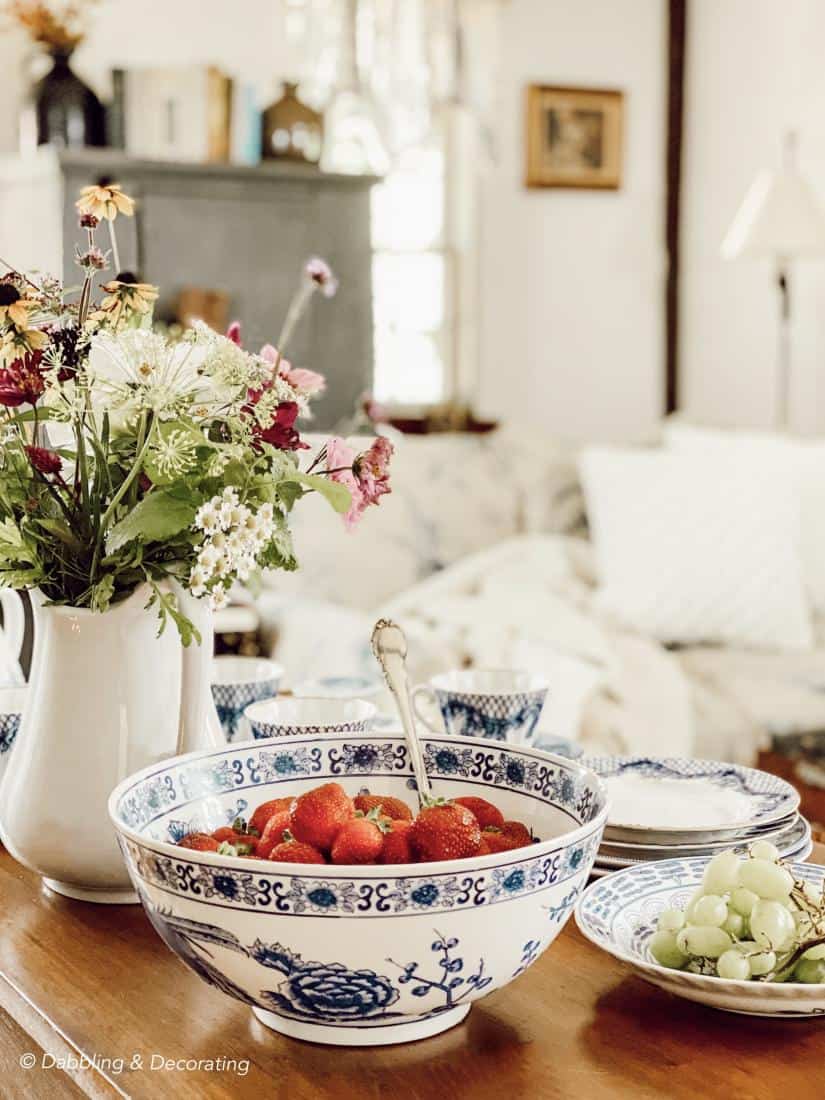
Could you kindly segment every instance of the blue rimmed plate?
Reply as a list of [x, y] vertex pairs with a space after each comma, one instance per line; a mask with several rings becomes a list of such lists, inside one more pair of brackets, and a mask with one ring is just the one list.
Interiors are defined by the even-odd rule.
[[[649, 951], [650, 938], [655, 931], [659, 914], [666, 908], [684, 909], [690, 897], [700, 884], [708, 860], [700, 858], [640, 864], [607, 875], [591, 884], [580, 899], [575, 912], [577, 925], [587, 939], [630, 967], [639, 977], [675, 995], [731, 1012], [773, 1017], [825, 1016], [825, 984], [777, 983], [738, 981], [668, 969], [654, 962]], [[794, 876], [813, 882], [820, 890], [825, 880], [825, 867], [796, 862], [789, 865]]]
[[612, 804], [604, 839], [648, 844], [688, 843], [692, 840], [732, 839], [747, 830], [757, 830], [784, 820], [790, 822], [799, 804], [799, 794], [789, 783], [771, 774], [738, 765], [711, 761], [643, 756], [585, 757], [580, 762], [604, 778]]

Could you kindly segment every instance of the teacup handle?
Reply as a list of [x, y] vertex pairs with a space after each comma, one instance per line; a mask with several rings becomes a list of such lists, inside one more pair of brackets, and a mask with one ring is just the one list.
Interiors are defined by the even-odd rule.
[[416, 686], [412, 691], [411, 696], [412, 706], [416, 717], [431, 733], [439, 733], [444, 732], [433, 726], [427, 716], [419, 709], [418, 702], [419, 699], [425, 697], [432, 703], [436, 703], [434, 690], [429, 685], [424, 684]]

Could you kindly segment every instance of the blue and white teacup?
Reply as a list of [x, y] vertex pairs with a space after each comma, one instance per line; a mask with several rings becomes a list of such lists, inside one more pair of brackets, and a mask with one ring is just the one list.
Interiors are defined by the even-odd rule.
[[213, 659], [211, 688], [214, 702], [227, 741], [242, 740], [250, 736], [249, 724], [244, 717], [244, 709], [254, 702], [273, 698], [277, 693], [283, 674], [283, 668], [275, 662], [265, 658], [223, 655]]
[[304, 735], [323, 735], [331, 733], [362, 733], [370, 730], [377, 711], [373, 703], [358, 699], [314, 698], [303, 697], [299, 698], [284, 698], [254, 703], [247, 707], [245, 713], [256, 739], [289, 737]]
[[434, 723], [432, 714], [422, 713], [418, 702], [427, 698], [440, 709], [444, 731], [453, 736], [472, 736], [521, 745], [531, 745], [549, 686], [544, 678], [531, 672], [501, 669], [469, 669], [453, 671], [433, 677], [427, 684], [416, 687], [413, 692], [413, 705], [419, 718], [432, 732], [442, 732]]
[[19, 730], [27, 693], [27, 686], [0, 686], [0, 777], [1, 779], [11, 754], [11, 750]]

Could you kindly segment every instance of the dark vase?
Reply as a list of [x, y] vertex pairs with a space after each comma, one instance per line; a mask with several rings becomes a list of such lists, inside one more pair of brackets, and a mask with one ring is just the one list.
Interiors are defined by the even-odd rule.
[[33, 92], [37, 123], [37, 141], [39, 145], [44, 144], [73, 148], [105, 145], [106, 128], [105, 109], [94, 93], [75, 75], [70, 66], [70, 53], [52, 53], [53, 67], [34, 87]]

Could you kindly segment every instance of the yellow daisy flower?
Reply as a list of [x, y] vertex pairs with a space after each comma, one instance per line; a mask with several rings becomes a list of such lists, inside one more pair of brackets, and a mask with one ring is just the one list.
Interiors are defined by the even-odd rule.
[[150, 312], [159, 294], [158, 288], [150, 284], [140, 283], [127, 273], [123, 273], [119, 279], [101, 285], [107, 296], [102, 300], [98, 309], [92, 315], [92, 319], [109, 326], [116, 331], [127, 324], [135, 314], [145, 315]]
[[42, 349], [48, 343], [48, 338], [45, 333], [35, 329], [22, 329], [11, 328], [0, 339], [0, 367], [6, 367], [16, 360], [21, 358], [25, 353]]
[[124, 193], [120, 184], [113, 183], [105, 186], [89, 186], [81, 189], [80, 196], [75, 205], [80, 214], [88, 214], [99, 219], [113, 221], [119, 213], [129, 217], [134, 215], [134, 200]]
[[5, 326], [12, 325], [18, 329], [26, 329], [29, 322], [29, 312], [36, 307], [36, 303], [30, 299], [25, 298], [10, 282], [2, 282], [0, 286], [0, 325]]

